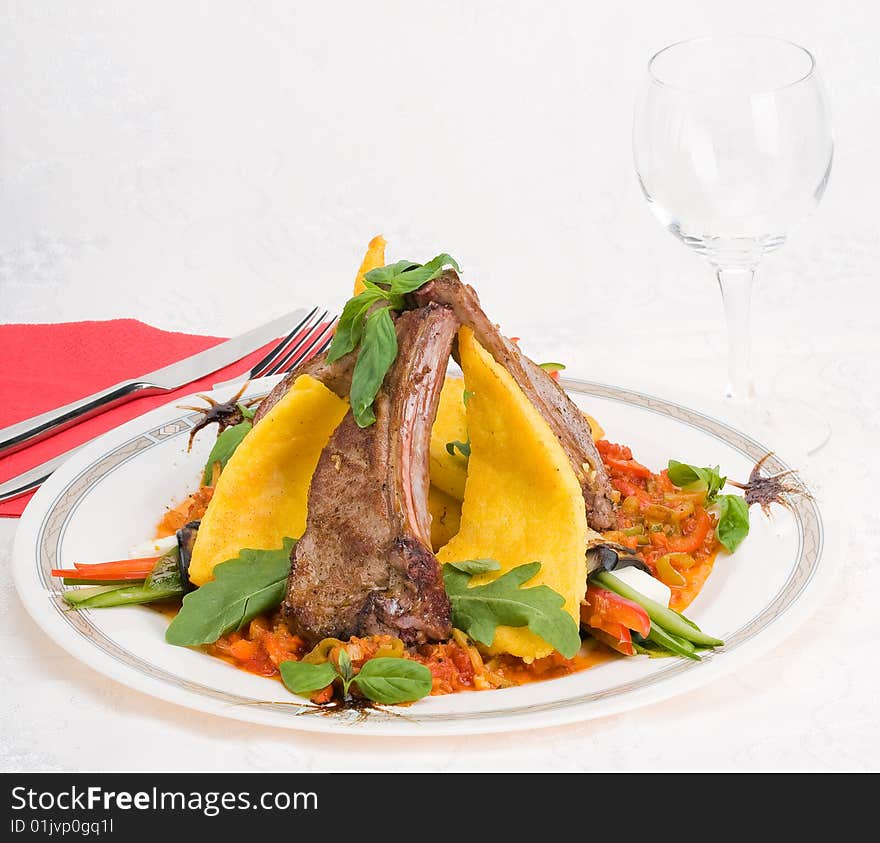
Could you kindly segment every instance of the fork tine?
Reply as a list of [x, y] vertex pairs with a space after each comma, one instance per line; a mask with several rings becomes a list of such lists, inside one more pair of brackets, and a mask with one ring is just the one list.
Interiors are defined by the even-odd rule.
[[250, 371], [250, 378], [259, 377], [282, 353], [288, 344], [298, 336], [304, 332], [309, 333], [315, 325], [315, 318], [319, 308], [316, 306], [275, 346], [269, 351], [267, 355], [255, 364]]
[[335, 316], [324, 325], [320, 331], [316, 330], [313, 342], [295, 359], [289, 362], [283, 371], [287, 372], [307, 359], [322, 353], [328, 349], [332, 341], [335, 327], [339, 320], [339, 316]]
[[318, 324], [311, 329], [307, 334], [301, 335], [297, 342], [291, 345], [281, 357], [276, 359], [264, 374], [273, 375], [282, 371], [286, 371], [304, 360], [314, 346], [314, 338], [317, 331], [322, 335], [326, 332], [325, 322], [330, 312], [325, 310], [318, 319]]

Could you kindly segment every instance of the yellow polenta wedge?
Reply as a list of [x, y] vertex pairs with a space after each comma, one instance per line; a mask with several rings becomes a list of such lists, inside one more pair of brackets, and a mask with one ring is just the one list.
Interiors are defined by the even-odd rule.
[[432, 484], [445, 493], [458, 501], [463, 500], [468, 463], [467, 458], [456, 449], [454, 455], [448, 452], [446, 444], [457, 441], [463, 443], [467, 442], [468, 430], [464, 399], [465, 380], [459, 378], [447, 378], [442, 388], [437, 414], [432, 430], [430, 445], [429, 470]]
[[291, 389], [247, 435], [236, 450], [223, 470], [198, 532], [190, 567], [190, 580], [200, 586], [212, 579], [214, 566], [236, 557], [241, 549], [272, 549], [280, 547], [284, 537], [299, 538], [305, 530], [308, 489], [321, 452], [348, 409], [348, 404], [312, 377], [304, 375], [298, 378]]
[[[459, 533], [437, 555], [441, 562], [491, 557], [499, 562], [502, 570], [473, 578], [472, 585], [487, 583], [520, 564], [539, 561], [543, 567], [524, 587], [545, 584], [563, 596], [566, 609], [578, 623], [580, 602], [585, 592], [586, 567], [585, 554], [588, 529], [581, 489], [566, 455], [551, 430], [508, 373], [477, 343], [471, 330], [463, 326], [458, 335], [466, 386], [473, 394], [467, 405], [467, 428], [470, 432], [471, 448]], [[509, 653], [529, 661], [549, 655], [554, 648], [526, 628], [497, 627], [491, 653]]]
[[366, 289], [363, 279], [368, 272], [384, 265], [385, 259], [385, 251], [386, 241], [382, 235], [377, 235], [369, 242], [368, 247], [356, 277], [353, 290], [353, 295], [356, 296]]

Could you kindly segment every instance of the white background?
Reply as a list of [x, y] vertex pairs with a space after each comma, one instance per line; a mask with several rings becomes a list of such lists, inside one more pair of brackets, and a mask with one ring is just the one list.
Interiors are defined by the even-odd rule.
[[[0, 767], [4, 769], [777, 769], [877, 769], [880, 729], [875, 703], [880, 691], [875, 627], [880, 590], [876, 496], [880, 340], [876, 284], [880, 66], [875, 5], [859, 2], [616, 3], [410, 2], [333, 3], [0, 2], [0, 322], [36, 322], [133, 316], [163, 327], [221, 335], [243, 330], [299, 303], [342, 304], [367, 240], [379, 231], [389, 239], [389, 258], [424, 259], [442, 250], [455, 254], [491, 314], [538, 359], [563, 359], [572, 375], [634, 387], [710, 410], [723, 382], [724, 333], [720, 299], [709, 269], [658, 226], [637, 189], [630, 156], [631, 105], [649, 56], [668, 42], [702, 34], [744, 31], [785, 36], [814, 50], [829, 91], [837, 151], [828, 193], [817, 211], [762, 268], [755, 303], [755, 357], [759, 386], [765, 394], [804, 396], [827, 415], [835, 433], [811, 467], [832, 538], [843, 557], [841, 580], [815, 618], [793, 640], [735, 676], [661, 705], [579, 726], [514, 736], [425, 740], [359, 740], [283, 732], [197, 715], [136, 694], [76, 663], [41, 634], [26, 615], [8, 579], [0, 576]], [[8, 563], [15, 521], [0, 521], [0, 573]]]

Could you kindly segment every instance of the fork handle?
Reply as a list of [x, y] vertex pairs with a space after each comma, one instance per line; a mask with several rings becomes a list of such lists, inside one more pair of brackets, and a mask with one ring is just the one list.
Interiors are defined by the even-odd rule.
[[165, 392], [169, 390], [138, 380], [127, 380], [116, 384], [92, 395], [9, 426], [0, 430], [0, 455], [8, 454], [30, 445], [59, 431], [117, 405], [137, 397]]

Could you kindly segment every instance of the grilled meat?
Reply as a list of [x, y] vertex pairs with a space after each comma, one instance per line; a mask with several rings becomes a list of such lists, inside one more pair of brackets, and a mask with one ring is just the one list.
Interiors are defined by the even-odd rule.
[[373, 404], [377, 422], [366, 428], [358, 427], [350, 411], [332, 436], [319, 461], [309, 489], [307, 529], [294, 550], [284, 612], [291, 630], [313, 643], [327, 636], [345, 639], [352, 635], [392, 634], [410, 645], [447, 638], [450, 633], [450, 608], [437, 561], [430, 548], [430, 517], [427, 510], [429, 441], [458, 319], [450, 308], [432, 303], [402, 315], [397, 321], [399, 354]]

